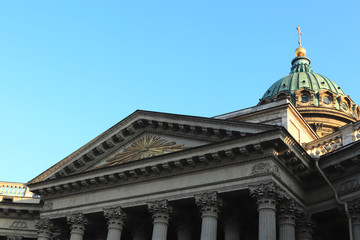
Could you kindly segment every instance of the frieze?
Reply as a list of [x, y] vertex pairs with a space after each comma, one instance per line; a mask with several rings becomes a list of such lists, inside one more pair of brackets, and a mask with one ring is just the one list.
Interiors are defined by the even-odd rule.
[[28, 229], [28, 226], [26, 222], [24, 221], [14, 221], [9, 227], [9, 228], [16, 229]]
[[360, 178], [355, 178], [348, 180], [340, 185], [340, 190], [339, 188], [341, 194], [344, 194], [356, 191], [360, 189]]
[[53, 202], [45, 202], [43, 206], [43, 210], [45, 211], [48, 210], [52, 210], [53, 208]]
[[259, 163], [255, 165], [254, 165], [252, 169], [251, 175], [253, 176], [255, 175], [259, 175], [268, 173], [272, 173], [279, 177], [280, 175], [279, 168], [275, 165], [268, 163]]

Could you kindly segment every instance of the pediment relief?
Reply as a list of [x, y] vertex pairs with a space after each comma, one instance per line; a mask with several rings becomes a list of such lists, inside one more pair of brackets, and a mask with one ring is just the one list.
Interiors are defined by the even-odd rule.
[[204, 144], [204, 142], [184, 140], [177, 138], [167, 136], [159, 135], [155, 135], [150, 133], [146, 133], [136, 139], [123, 147], [118, 151], [114, 154], [108, 158], [95, 165], [92, 169], [95, 169], [104, 167], [117, 165], [135, 161], [142, 159], [149, 158], [165, 154], [179, 151], [196, 146]]

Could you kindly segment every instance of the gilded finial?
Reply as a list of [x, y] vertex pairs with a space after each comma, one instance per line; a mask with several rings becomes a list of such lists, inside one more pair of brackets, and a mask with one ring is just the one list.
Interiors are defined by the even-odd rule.
[[306, 55], [306, 51], [305, 48], [302, 47], [301, 42], [301, 37], [302, 33], [299, 26], [296, 28], [298, 32], [298, 41], [299, 47], [295, 50], [295, 54], [298, 58], [300, 56], [304, 56]]

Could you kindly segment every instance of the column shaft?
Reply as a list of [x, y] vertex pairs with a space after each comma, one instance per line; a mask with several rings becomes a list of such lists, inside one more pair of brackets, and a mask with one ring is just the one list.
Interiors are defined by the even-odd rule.
[[281, 215], [279, 219], [279, 240], [295, 240], [295, 217], [290, 215]]
[[217, 214], [215, 214], [212, 212], [203, 212], [202, 217], [201, 237], [201, 240], [216, 240], [217, 236]]
[[259, 240], [276, 240], [276, 212], [275, 201], [271, 199], [263, 199], [263, 200], [259, 202], [258, 213], [259, 211]]
[[108, 229], [107, 240], [120, 240], [121, 238], [122, 229], [117, 226], [110, 226], [109, 224]]
[[167, 232], [168, 224], [160, 222], [154, 222], [153, 227], [152, 240], [166, 240], [167, 236]]
[[279, 200], [284, 199], [284, 192], [278, 185], [271, 181], [267, 183], [262, 183], [258, 185], [249, 186], [250, 193], [252, 197], [257, 199], [259, 218], [259, 224], [258, 228], [259, 234], [258, 233], [259, 240], [276, 240], [276, 202]]

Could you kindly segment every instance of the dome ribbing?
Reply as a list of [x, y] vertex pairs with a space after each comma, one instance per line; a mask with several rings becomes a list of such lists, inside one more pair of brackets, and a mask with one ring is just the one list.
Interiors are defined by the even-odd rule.
[[[281, 92], [287, 92], [293, 95], [297, 90], [302, 89], [307, 89], [313, 91], [317, 93], [322, 90], [329, 90], [339, 96], [347, 95], [345, 93], [336, 83], [324, 76], [313, 72], [310, 64], [310, 60], [306, 57], [297, 57], [292, 61], [292, 65], [290, 74], [282, 78], [274, 83], [265, 93], [261, 99], [269, 98], [271, 99]], [[294, 95], [290, 98], [294, 105], [296, 105], [296, 102], [294, 102]], [[318, 99], [316, 104], [314, 105], [318, 105]]]

